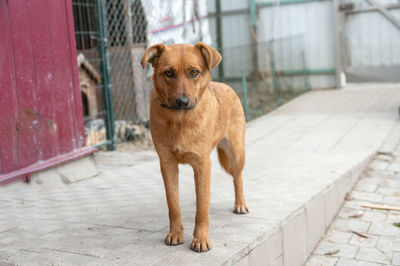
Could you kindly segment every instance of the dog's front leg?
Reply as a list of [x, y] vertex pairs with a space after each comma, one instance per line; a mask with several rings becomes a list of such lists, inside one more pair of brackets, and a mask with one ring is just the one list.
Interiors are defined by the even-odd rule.
[[170, 230], [166, 238], [165, 243], [168, 245], [175, 245], [182, 244], [184, 241], [183, 225], [179, 203], [179, 183], [178, 162], [170, 158], [169, 160], [164, 161], [160, 159], [161, 170], [163, 178], [166, 194], [167, 202], [169, 210]]
[[199, 160], [199, 162], [193, 165], [195, 183], [196, 197], [196, 213], [194, 233], [194, 237], [191, 245], [191, 249], [197, 252], [203, 252], [207, 251], [211, 249], [211, 244], [208, 237], [209, 217], [210, 186], [211, 170], [211, 161], [208, 157], [207, 159]]

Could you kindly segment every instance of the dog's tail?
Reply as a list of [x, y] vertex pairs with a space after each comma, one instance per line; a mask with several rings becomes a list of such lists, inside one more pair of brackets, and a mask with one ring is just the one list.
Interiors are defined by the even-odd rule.
[[217, 148], [217, 149], [219, 161], [221, 165], [225, 170], [228, 173], [232, 175], [233, 174], [232, 169], [231, 163], [229, 158], [225, 151], [222, 148], [218, 147]]

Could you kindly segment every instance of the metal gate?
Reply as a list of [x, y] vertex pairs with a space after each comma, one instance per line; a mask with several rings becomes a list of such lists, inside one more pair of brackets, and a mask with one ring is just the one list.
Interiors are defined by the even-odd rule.
[[348, 82], [400, 82], [400, 5], [399, 1], [393, 0], [352, 0], [351, 2], [341, 3], [339, 9], [344, 23], [341, 23], [343, 32], [342, 43], [343, 52], [342, 59], [342, 65]]
[[104, 0], [95, 1], [93, 0], [73, 0], [73, 6], [76, 42], [78, 57], [79, 75], [83, 105], [85, 120], [85, 126], [86, 144], [89, 146], [100, 146], [107, 145], [108, 149], [115, 149], [114, 122], [112, 95], [112, 86], [110, 78], [110, 67], [108, 49], [108, 39], [105, 21]]
[[141, 67], [140, 63], [147, 41], [147, 25], [141, 0], [73, 0], [73, 4], [81, 87], [85, 117], [85, 133], [88, 146], [106, 146], [110, 149], [115, 149], [116, 141], [122, 141], [128, 129], [134, 125], [146, 123], [149, 119], [148, 108], [149, 95], [152, 87], [150, 78]]

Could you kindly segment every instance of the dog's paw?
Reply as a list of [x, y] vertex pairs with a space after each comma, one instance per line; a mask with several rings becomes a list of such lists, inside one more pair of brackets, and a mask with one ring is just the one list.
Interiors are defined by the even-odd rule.
[[184, 236], [183, 231], [178, 232], [180, 233], [173, 233], [169, 232], [165, 240], [165, 243], [168, 245], [177, 246], [175, 245], [183, 244], [184, 242]]
[[191, 244], [191, 250], [195, 251], [196, 252], [205, 252], [211, 250], [211, 244], [208, 238], [204, 239], [201, 240], [195, 237], [194, 237]]
[[233, 212], [237, 214], [247, 214], [249, 211], [246, 205], [247, 204], [235, 204]]

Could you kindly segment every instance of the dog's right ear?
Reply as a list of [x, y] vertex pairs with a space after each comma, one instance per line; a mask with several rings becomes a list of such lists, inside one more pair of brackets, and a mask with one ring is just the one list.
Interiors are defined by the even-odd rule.
[[155, 65], [162, 52], [166, 49], [166, 46], [165, 45], [160, 43], [147, 48], [145, 51], [142, 59], [141, 62], [142, 67], [145, 68], [148, 61], [154, 68], [155, 66]]

